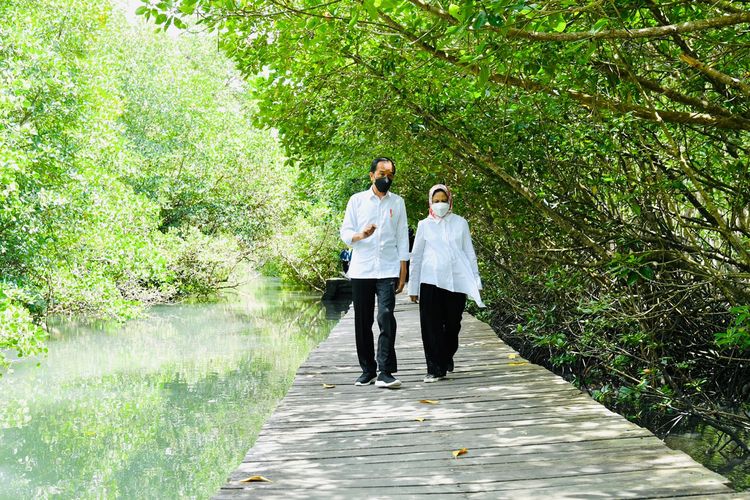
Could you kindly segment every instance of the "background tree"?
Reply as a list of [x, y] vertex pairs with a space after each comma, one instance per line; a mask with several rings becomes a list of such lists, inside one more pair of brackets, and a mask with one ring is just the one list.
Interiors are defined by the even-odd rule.
[[458, 208], [472, 225], [488, 289], [493, 325], [527, 355], [556, 367], [601, 400], [653, 426], [696, 415], [724, 432], [747, 453], [740, 431], [749, 427], [747, 397], [750, 390], [748, 179], [747, 25], [750, 15], [743, 2], [664, 2], [652, 0], [605, 2], [496, 0], [447, 3], [427, 1], [366, 0], [362, 2], [171, 0], [145, 3], [138, 12], [162, 26], [191, 19], [220, 33], [220, 46], [257, 89], [260, 123], [278, 128], [287, 156], [316, 181], [315, 194], [337, 220], [349, 195], [359, 189], [368, 158], [385, 152], [399, 163], [398, 191], [406, 197], [411, 221], [424, 215], [424, 192], [437, 180], [455, 189]]
[[[252, 126], [255, 105], [232, 63], [216, 54], [216, 41], [207, 35], [172, 37], [125, 21], [124, 15], [103, 2], [64, 0], [45, 2], [12, 0], [0, 6], [0, 224], [0, 351], [28, 355], [43, 352], [47, 315], [57, 313], [124, 319], [138, 313], [144, 304], [175, 300], [190, 295], [209, 296], [225, 285], [238, 261], [247, 260], [252, 245], [260, 246], [273, 231], [269, 214], [278, 214], [293, 178], [273, 135]], [[0, 374], [7, 365], [6, 358], [0, 355]]]

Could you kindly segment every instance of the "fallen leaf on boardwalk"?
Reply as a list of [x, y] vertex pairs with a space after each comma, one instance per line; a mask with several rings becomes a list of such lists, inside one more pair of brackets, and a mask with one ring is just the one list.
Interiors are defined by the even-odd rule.
[[272, 482], [272, 481], [262, 476], [258, 475], [254, 475], [241, 480], [239, 481], [242, 482]]
[[509, 354], [508, 357], [509, 359], [513, 359], [517, 358], [518, 355], [516, 354]]
[[468, 449], [466, 448], [461, 448], [461, 449], [453, 451], [452, 454], [454, 458], [456, 458], [461, 455], [468, 453]]
[[429, 404], [437, 404], [440, 402], [436, 400], [424, 399], [419, 401], [420, 403]]
[[422, 422], [426, 420], [426, 418], [422, 417], [418, 417], [414, 419], [417, 420], [415, 421]]
[[336, 387], [335, 384], [330, 384], [324, 383], [322, 384], [323, 388], [328, 389]]
[[507, 365], [511, 366], [518, 366], [530, 364], [526, 361], [522, 361], [524, 362], [512, 362]]

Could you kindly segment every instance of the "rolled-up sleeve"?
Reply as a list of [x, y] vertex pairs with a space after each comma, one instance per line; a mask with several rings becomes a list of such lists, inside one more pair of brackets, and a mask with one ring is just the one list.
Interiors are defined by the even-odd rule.
[[354, 197], [351, 197], [347, 204], [343, 222], [340, 229], [340, 237], [347, 246], [352, 246], [352, 240], [357, 231], [356, 229], [355, 210], [353, 203]]
[[409, 246], [408, 229], [407, 216], [405, 208], [405, 203], [403, 199], [399, 199], [398, 213], [397, 230], [396, 238], [399, 261], [409, 261]]

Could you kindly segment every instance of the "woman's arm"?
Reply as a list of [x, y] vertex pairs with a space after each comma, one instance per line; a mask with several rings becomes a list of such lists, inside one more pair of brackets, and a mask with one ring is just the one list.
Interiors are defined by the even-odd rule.
[[462, 232], [462, 244], [463, 250], [468, 259], [477, 284], [477, 288], [481, 291], [482, 287], [481, 279], [479, 273], [477, 259], [469, 229], [468, 222], [464, 220], [464, 229]]

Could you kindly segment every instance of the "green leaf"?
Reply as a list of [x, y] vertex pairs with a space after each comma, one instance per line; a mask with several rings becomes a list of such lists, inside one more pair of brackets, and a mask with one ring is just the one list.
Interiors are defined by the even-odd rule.
[[473, 26], [475, 30], [479, 30], [486, 24], [487, 20], [487, 16], [486, 12], [483, 10], [478, 13]]
[[458, 5], [454, 4], [450, 4], [448, 10], [449, 14], [455, 18], [460, 20], [460, 8]]
[[490, 74], [490, 70], [488, 65], [483, 65], [480, 70], [478, 77], [478, 83], [481, 87], [485, 86], [489, 78]]
[[351, 18], [348, 24], [351, 27], [355, 26], [357, 23], [359, 19], [360, 15], [360, 9], [358, 8], [353, 8], [352, 7]]
[[488, 16], [488, 21], [490, 25], [496, 28], [502, 27], [504, 25], [504, 21], [503, 17], [497, 14], [493, 13]]
[[641, 269], [641, 273], [645, 278], [649, 280], [653, 280], [654, 276], [654, 271], [651, 267], [647, 266], [646, 266]]
[[140, 6], [135, 10], [135, 14], [138, 15], [143, 15], [147, 12], [149, 11], [149, 7], [145, 6]]
[[377, 17], [378, 15], [377, 9], [374, 5], [374, 0], [364, 0], [363, 3], [365, 9], [371, 17]]
[[608, 25], [609, 21], [607, 18], [602, 18], [597, 21], [593, 26], [591, 31], [595, 32], [595, 33], [600, 31], [605, 27]]
[[188, 15], [192, 15], [194, 13], [195, 9], [195, 4], [191, 3], [182, 3], [179, 8], [179, 11], [184, 14]]

